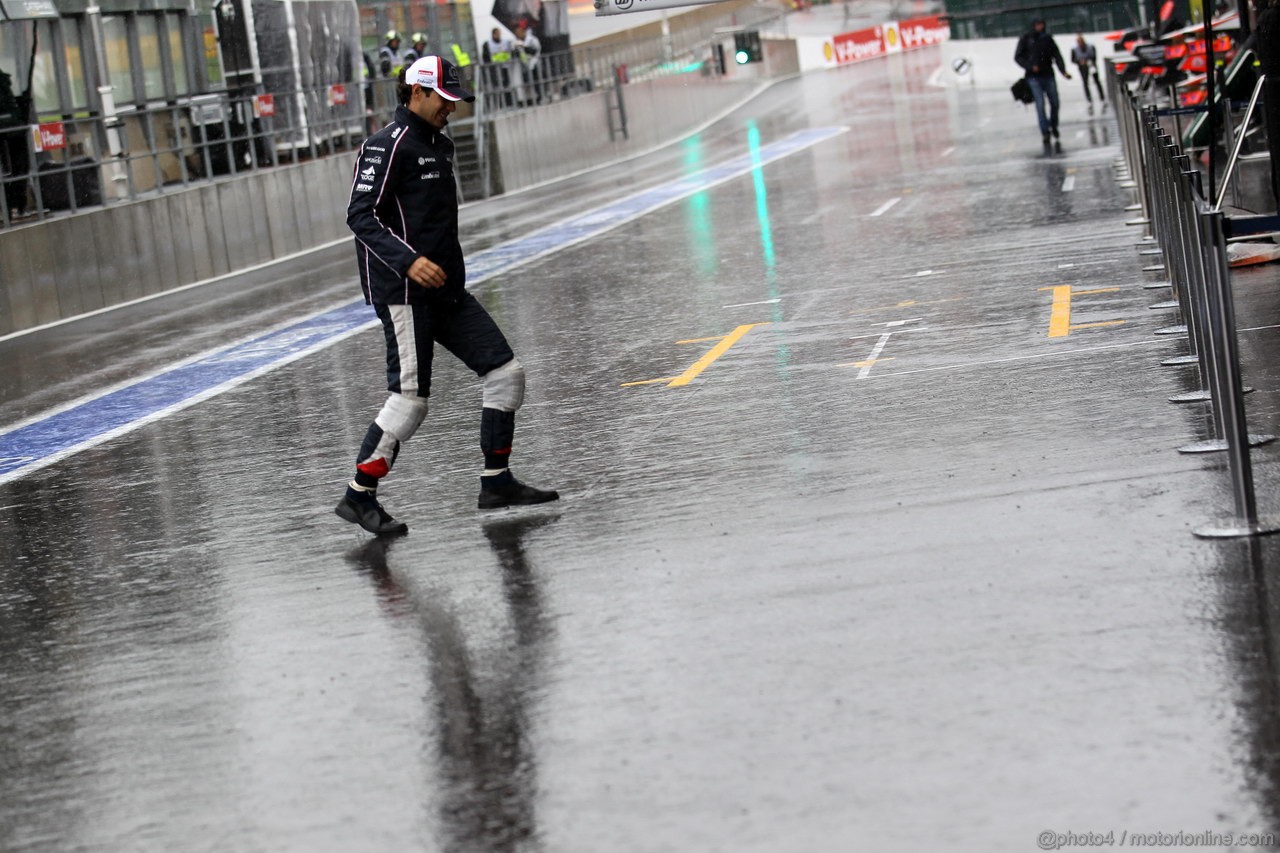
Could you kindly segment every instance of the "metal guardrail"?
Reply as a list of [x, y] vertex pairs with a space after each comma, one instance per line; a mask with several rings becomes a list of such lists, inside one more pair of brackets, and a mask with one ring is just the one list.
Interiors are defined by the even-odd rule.
[[1164, 359], [1161, 365], [1197, 367], [1201, 388], [1169, 398], [1172, 403], [1209, 402], [1211, 438], [1178, 448], [1181, 453], [1227, 452], [1235, 515], [1194, 529], [1195, 535], [1206, 538], [1225, 538], [1256, 535], [1280, 530], [1280, 519], [1259, 517], [1250, 449], [1274, 440], [1274, 436], [1249, 434], [1243, 396], [1249, 391], [1242, 383], [1226, 234], [1248, 229], [1233, 227], [1221, 211], [1205, 197], [1198, 168], [1163, 125], [1155, 105], [1144, 104], [1121, 80], [1108, 62], [1108, 83], [1123, 143], [1124, 158], [1116, 164], [1121, 185], [1135, 190], [1142, 216], [1126, 223], [1146, 229], [1147, 235], [1140, 245], [1149, 254], [1162, 256], [1164, 262], [1146, 267], [1146, 271], [1167, 273], [1167, 281], [1147, 285], [1153, 289], [1172, 289], [1173, 300], [1150, 306], [1154, 309], [1176, 309], [1185, 322], [1156, 330], [1157, 335], [1186, 336], [1189, 353]]

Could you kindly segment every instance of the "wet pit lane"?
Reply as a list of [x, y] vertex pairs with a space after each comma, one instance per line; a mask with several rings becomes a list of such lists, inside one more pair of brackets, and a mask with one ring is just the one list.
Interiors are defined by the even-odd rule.
[[[1173, 452], [1205, 430], [1203, 410], [1166, 404], [1192, 378], [1157, 365], [1181, 344], [1151, 335], [1162, 324], [1111, 167], [1119, 152], [1110, 116], [1087, 117], [1073, 87], [1064, 86], [1063, 155], [1043, 158], [1033, 117], [1003, 94], [930, 88], [939, 55], [929, 51], [783, 82], [696, 136], [631, 163], [463, 211], [470, 257], [506, 258], [475, 288], [530, 371], [512, 468], [565, 497], [547, 508], [477, 513], [479, 386], [463, 367], [441, 354], [428, 418], [379, 494], [411, 534], [374, 541], [331, 515], [366, 425], [382, 401], [382, 335], [369, 327], [27, 473], [0, 474], [0, 850], [543, 850], [548, 851], [1035, 850], [1041, 833], [1263, 833], [1275, 830], [1278, 746], [1268, 544], [1203, 543], [1188, 532], [1229, 507], [1222, 462]], [[40, 423], [44, 411], [359, 296], [346, 246], [319, 252], [313, 267], [270, 270], [1, 343], [4, 423]], [[535, 257], [502, 255], [502, 245], [601, 208], [591, 234]], [[1257, 370], [1259, 418], [1276, 417], [1270, 372]], [[647, 192], [669, 192], [629, 218], [608, 207]], [[1262, 283], [1241, 311], [1273, 312]], [[777, 153], [794, 134], [825, 129], [814, 143]], [[1268, 361], [1268, 342], [1254, 333], [1245, 354]], [[746, 165], [722, 180], [700, 179], [737, 158]], [[1276, 473], [1260, 452], [1260, 480]]]

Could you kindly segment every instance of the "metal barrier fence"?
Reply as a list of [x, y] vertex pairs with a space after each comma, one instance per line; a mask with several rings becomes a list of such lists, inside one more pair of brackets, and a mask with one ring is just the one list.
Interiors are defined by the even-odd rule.
[[1234, 508], [1233, 517], [1196, 528], [1194, 534], [1208, 539], [1255, 535], [1280, 530], [1280, 523], [1258, 515], [1250, 448], [1273, 441], [1275, 436], [1249, 434], [1243, 396], [1250, 391], [1242, 382], [1227, 246], [1229, 233], [1248, 233], [1248, 225], [1228, 221], [1219, 207], [1207, 201], [1198, 168], [1160, 120], [1171, 112], [1142, 103], [1110, 66], [1107, 79], [1123, 143], [1124, 160], [1117, 162], [1117, 176], [1123, 186], [1135, 189], [1139, 200], [1130, 208], [1143, 214], [1126, 224], [1145, 227], [1147, 235], [1140, 244], [1144, 253], [1164, 259], [1143, 269], [1166, 274], [1168, 280], [1146, 285], [1152, 289], [1170, 289], [1174, 299], [1150, 307], [1176, 310], [1184, 322], [1156, 330], [1157, 335], [1185, 336], [1189, 353], [1164, 359], [1161, 365], [1197, 367], [1201, 388], [1169, 398], [1174, 403], [1208, 402], [1211, 438], [1178, 448], [1181, 453], [1227, 452]]

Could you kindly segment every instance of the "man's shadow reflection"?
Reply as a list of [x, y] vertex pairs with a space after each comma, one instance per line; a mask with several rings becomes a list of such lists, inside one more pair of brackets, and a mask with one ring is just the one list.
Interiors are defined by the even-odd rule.
[[513, 631], [513, 642], [493, 644], [475, 653], [468, 647], [466, 629], [451, 608], [445, 595], [420, 589], [390, 568], [388, 554], [398, 540], [377, 538], [348, 554], [348, 560], [372, 580], [382, 607], [391, 619], [415, 619], [430, 652], [429, 671], [435, 715], [438, 757], [443, 776], [440, 786], [440, 816], [445, 832], [445, 850], [508, 851], [541, 849], [535, 814], [537, 783], [536, 758], [528, 737], [530, 703], [542, 681], [547, 645], [551, 634], [535, 572], [528, 562], [524, 542], [528, 534], [557, 520], [558, 515], [502, 519], [483, 524], [483, 532], [501, 567], [504, 603]]
[[1106, 122], [1097, 123], [1092, 117], [1088, 122], [1088, 131], [1091, 147], [1105, 147], [1111, 144], [1108, 126]]

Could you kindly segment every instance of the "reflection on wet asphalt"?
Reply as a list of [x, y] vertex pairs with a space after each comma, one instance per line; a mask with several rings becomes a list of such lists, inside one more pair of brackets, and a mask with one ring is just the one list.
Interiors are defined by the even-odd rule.
[[[1222, 460], [1174, 453], [1206, 430], [1204, 409], [1166, 404], [1196, 377], [1157, 364], [1185, 344], [1150, 334], [1161, 324], [1114, 178], [1115, 126], [1064, 92], [1063, 156], [1042, 158], [1034, 118], [999, 92], [930, 88], [939, 55], [927, 51], [783, 82], [700, 135], [633, 162], [464, 212], [472, 253], [573, 214], [696, 173], [813, 127], [848, 126], [847, 132], [489, 280], [477, 289], [530, 371], [512, 467], [524, 479], [563, 491], [556, 509], [477, 515], [476, 381], [448, 357], [438, 359], [431, 414], [379, 494], [412, 528], [405, 539], [371, 541], [331, 515], [366, 424], [381, 402], [381, 335], [363, 333], [0, 488], [0, 850], [599, 851], [1032, 850], [1041, 832], [1267, 832], [1280, 830], [1274, 543], [1205, 543], [1188, 533], [1229, 506]], [[336, 249], [307, 270], [268, 271], [1, 344], [0, 421], [8, 423], [340, 299], [359, 297], [354, 272]], [[1265, 330], [1242, 335], [1256, 428], [1277, 431], [1280, 361]], [[1274, 273], [1239, 275], [1240, 317], [1257, 328], [1277, 323]], [[1279, 506], [1274, 446], [1255, 454], [1263, 506]]]
[[431, 696], [441, 793], [439, 817], [448, 850], [541, 850], [534, 813], [537, 785], [536, 758], [529, 748], [529, 700], [537, 694], [543, 675], [541, 669], [551, 629], [543, 612], [537, 577], [525, 554], [524, 537], [555, 520], [555, 516], [496, 519], [483, 524], [483, 532], [499, 561], [503, 595], [513, 635], [510, 642], [474, 650], [469, 649], [464, 628], [448, 601], [448, 589], [415, 588], [412, 580], [397, 578], [387, 560], [396, 540], [372, 539], [349, 552], [348, 560], [371, 579], [388, 619], [407, 622], [420, 633], [432, 688]]

